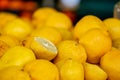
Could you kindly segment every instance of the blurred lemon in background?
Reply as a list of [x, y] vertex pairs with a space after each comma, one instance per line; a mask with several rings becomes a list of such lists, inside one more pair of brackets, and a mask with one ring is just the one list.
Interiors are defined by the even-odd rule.
[[61, 12], [58, 12], [54, 14], [49, 17], [48, 18], [46, 21], [45, 26], [56, 27], [57, 28], [61, 28], [68, 29], [69, 30], [73, 28], [73, 25], [71, 20], [68, 16]]
[[0, 32], [1, 32], [4, 26], [9, 22], [10, 22], [15, 19], [19, 17], [18, 16], [12, 13], [6, 12], [0, 12]]
[[32, 26], [30, 25], [31, 24], [19, 18], [13, 20], [7, 24], [6, 25], [3, 29], [2, 34], [11, 36], [17, 38], [18, 40], [22, 40], [30, 34], [32, 30]]
[[49, 17], [50, 16], [58, 11], [53, 8], [47, 7], [41, 7], [43, 8], [39, 8], [33, 13], [32, 20], [33, 25], [35, 28], [39, 28], [43, 26], [44, 26], [44, 25], [46, 21]]
[[80, 39], [80, 37], [84, 35], [87, 31], [91, 29], [98, 28], [104, 31], [107, 31], [107, 27], [106, 29], [105, 25], [102, 20], [100, 20], [97, 16], [91, 15], [87, 15], [85, 16], [78, 21], [75, 26], [73, 30], [73, 37], [76, 39]]

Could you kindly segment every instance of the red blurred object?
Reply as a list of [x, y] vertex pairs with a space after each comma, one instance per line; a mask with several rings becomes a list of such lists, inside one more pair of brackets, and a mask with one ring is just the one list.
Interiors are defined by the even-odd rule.
[[16, 11], [14, 10], [19, 11], [23, 11], [21, 10], [25, 11], [24, 10], [30, 11], [34, 11], [37, 7], [37, 3], [34, 1], [29, 0], [31, 1], [28, 0], [28, 1], [21, 0], [0, 0], [0, 10], [7, 10]]
[[23, 1], [10, 1], [9, 3], [9, 7], [7, 7], [11, 10], [22, 10], [23, 8], [23, 3], [24, 5]]
[[25, 2], [24, 5], [24, 9], [28, 11], [32, 11], [36, 9], [37, 7], [37, 3], [36, 3], [32, 1], [28, 1], [30, 2]]
[[0, 10], [4, 10], [4, 9], [8, 8], [9, 2], [8, 0], [0, 0]]
[[65, 13], [72, 21], [74, 24], [76, 22], [76, 18], [77, 16], [75, 12], [69, 11], [63, 11], [63, 13]]
[[24, 11], [20, 13], [20, 17], [28, 21], [32, 19], [32, 12], [26, 11]]

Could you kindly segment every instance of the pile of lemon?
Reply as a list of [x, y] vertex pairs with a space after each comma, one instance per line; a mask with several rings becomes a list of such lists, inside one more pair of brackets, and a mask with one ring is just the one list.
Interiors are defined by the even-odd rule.
[[82, 18], [77, 22], [75, 26], [74, 27], [69, 17], [62, 13], [52, 8], [44, 7], [45, 8], [40, 8], [38, 9], [33, 13], [32, 20], [26, 20], [21, 18], [16, 15], [10, 13], [4, 12], [0, 12], [0, 80], [120, 80], [120, 25], [120, 20], [119, 20], [115, 18], [108, 18], [104, 20], [99, 19], [97, 16], [93, 15], [87, 15]]

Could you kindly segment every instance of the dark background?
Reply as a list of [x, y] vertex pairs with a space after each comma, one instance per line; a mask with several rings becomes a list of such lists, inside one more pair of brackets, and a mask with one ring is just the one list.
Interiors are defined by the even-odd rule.
[[[104, 19], [109, 17], [113, 17], [113, 15], [114, 5], [120, 0], [81, 0], [81, 1], [78, 7], [74, 12], [75, 12], [77, 17], [76, 17], [78, 20], [84, 16], [89, 14], [97, 16], [102, 19]], [[20, 10], [19, 8], [17, 9], [8, 9], [11, 7], [3, 8], [0, 7], [0, 11], [8, 11], [16, 14], [20, 14], [20, 16], [22, 11], [23, 12], [25, 13], [23, 14], [22, 15], [26, 15], [27, 12], [28, 14], [32, 12], [36, 9], [42, 7], [48, 6], [49, 7], [53, 7], [57, 9], [58, 10], [62, 11], [63, 10], [59, 9], [58, 4], [59, 4], [59, 0], [48, 0], [50, 3], [50, 1], [54, 1], [54, 5], [53, 6], [47, 5], [43, 5], [44, 0], [17, 0], [20, 1], [26, 2], [26, 3], [31, 1], [36, 3], [37, 4], [37, 8], [35, 5], [34, 7], [36, 8], [33, 8], [33, 10], [29, 10], [33, 7], [31, 4], [29, 4], [30, 8], [28, 7], [29, 8], [25, 7], [22, 8], [26, 10]], [[3, 3], [7, 0], [0, 0], [0, 6], [1, 4], [2, 3]], [[15, 0], [9, 0], [9, 2], [13, 2]], [[27, 5], [25, 4], [26, 5], [21, 5], [23, 6]]]

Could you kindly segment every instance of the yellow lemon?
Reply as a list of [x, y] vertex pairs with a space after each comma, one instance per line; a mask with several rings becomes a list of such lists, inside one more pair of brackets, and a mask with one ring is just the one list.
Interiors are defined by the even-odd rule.
[[68, 29], [69, 30], [73, 28], [72, 22], [70, 18], [68, 16], [61, 12], [58, 12], [54, 14], [49, 17], [46, 21], [45, 26], [55, 27], [56, 28], [61, 28]]
[[68, 30], [63, 28], [56, 28], [60, 33], [62, 37], [62, 40], [72, 40], [73, 38], [72, 34], [72, 30]]
[[8, 23], [17, 18], [18, 18], [18, 16], [14, 14], [7, 12], [0, 12], [0, 20], [1, 18], [0, 23], [0, 32], [1, 32], [4, 26]]
[[8, 35], [16, 38], [19, 40], [22, 40], [30, 34], [32, 30], [32, 26], [30, 24], [23, 20], [18, 18], [19, 19], [15, 19], [8, 23], [3, 29], [2, 34]]
[[120, 73], [119, 75], [120, 69], [120, 62], [119, 64], [120, 58], [120, 50], [116, 49], [112, 49], [112, 50], [108, 52], [101, 58], [100, 65], [103, 70], [108, 74], [108, 80], [120, 80]]
[[42, 59], [40, 58], [44, 59], [51, 60], [55, 58], [58, 52], [56, 46], [50, 41], [44, 38], [38, 37], [29, 37], [28, 40], [25, 41], [25, 46], [33, 50], [36, 56], [36, 57]]
[[27, 72], [22, 71], [19, 67], [15, 66], [9, 66], [11, 67], [7, 67], [1, 70], [0, 71], [0, 80], [31, 80], [31, 79]]
[[84, 63], [86, 61], [87, 57], [85, 49], [82, 45], [77, 43], [76, 41], [70, 40], [66, 40], [62, 41], [59, 43], [57, 47], [58, 51], [58, 55], [55, 57], [54, 62], [55, 63], [63, 59], [67, 59], [70, 58], [76, 60], [76, 61]]
[[24, 72], [25, 71], [31, 76], [31, 80], [59, 80], [59, 72], [56, 66], [54, 66], [56, 65], [51, 62], [47, 60], [43, 59], [38, 59], [36, 60], [35, 60], [26, 64], [24, 68]]
[[88, 31], [80, 38], [79, 43], [83, 45], [87, 53], [87, 61], [91, 63], [99, 63], [99, 61], [101, 57], [102, 56], [112, 48], [112, 43], [111, 38], [107, 35], [104, 34], [102, 30], [98, 29], [92, 29]]
[[85, 80], [106, 80], [108, 76], [106, 75], [108, 74], [97, 65], [88, 63], [86, 63], [84, 64], [85, 76]]
[[89, 30], [94, 28], [98, 28], [104, 31], [107, 31], [107, 27], [106, 29], [104, 22], [103, 24], [102, 20], [100, 20], [97, 16], [91, 15], [87, 15], [85, 16], [81, 19], [78, 21], [73, 30], [73, 37], [76, 39], [81, 39], [79, 38], [83, 35]]
[[33, 14], [32, 19], [33, 17], [32, 22], [35, 28], [39, 28], [43, 26], [44, 25], [46, 21], [49, 17], [50, 16], [58, 11], [53, 8], [47, 7], [41, 7], [43, 8], [38, 8]]
[[103, 21], [108, 29], [109, 32], [112, 39], [113, 40], [118, 39], [116, 38], [120, 38], [120, 20], [115, 18], [107, 18], [104, 20]]
[[49, 40], [56, 45], [62, 40], [62, 36], [60, 32], [54, 28], [52, 27], [45, 27], [43, 28], [37, 29], [33, 31], [30, 35], [31, 36], [36, 37], [36, 36], [48, 39]]
[[24, 65], [30, 61], [35, 60], [35, 56], [32, 50], [29, 49], [25, 47], [21, 46], [14, 46], [16, 47], [9, 48], [0, 59], [0, 69], [4, 69], [3, 68], [16, 65], [16, 66], [20, 66], [22, 68]]
[[6, 43], [11, 47], [18, 46], [16, 45], [21, 45], [21, 42], [17, 39], [14, 37], [6, 35], [1, 35], [0, 38], [0, 40]]
[[[76, 61], [72, 59], [66, 59], [68, 60], [64, 61], [63, 65], [62, 65], [59, 67], [58, 67], [60, 74], [60, 80], [84, 80], [84, 72], [83, 65], [80, 63], [79, 63]], [[58, 63], [57, 65], [59, 65]]]

